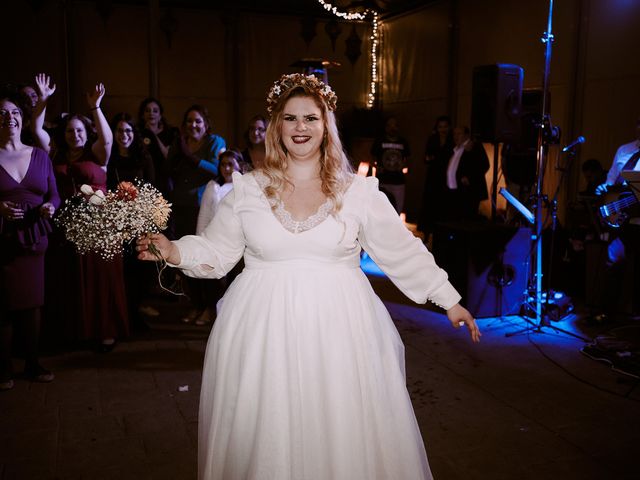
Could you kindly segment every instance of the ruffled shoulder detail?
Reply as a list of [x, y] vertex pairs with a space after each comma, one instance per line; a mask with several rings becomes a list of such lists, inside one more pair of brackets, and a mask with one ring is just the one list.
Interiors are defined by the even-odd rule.
[[372, 193], [378, 191], [379, 191], [379, 181], [377, 177], [371, 176], [367, 176], [369, 177], [361, 177], [362, 179], [363, 187], [366, 189], [367, 193]]
[[242, 174], [239, 172], [232, 172], [233, 186], [232, 191], [234, 194], [236, 201], [241, 200], [245, 197], [248, 189], [250, 189], [253, 182], [251, 178], [252, 176], [252, 172], [246, 174]]

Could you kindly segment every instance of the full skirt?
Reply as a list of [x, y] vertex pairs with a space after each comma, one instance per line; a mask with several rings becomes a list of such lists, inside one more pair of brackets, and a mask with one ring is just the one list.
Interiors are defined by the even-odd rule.
[[431, 479], [431, 475], [421, 436], [406, 387], [403, 344], [389, 314], [360, 268], [312, 268], [301, 264], [297, 267], [247, 268], [237, 277], [220, 303], [218, 316], [208, 343], [204, 366], [199, 416], [199, 480], [318, 480]]

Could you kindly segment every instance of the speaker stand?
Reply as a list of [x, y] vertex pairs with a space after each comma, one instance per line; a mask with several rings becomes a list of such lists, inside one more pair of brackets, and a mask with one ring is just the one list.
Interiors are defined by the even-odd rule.
[[492, 181], [491, 204], [491, 221], [496, 223], [497, 209], [497, 195], [498, 177], [499, 157], [499, 153], [500, 145], [496, 140], [493, 144], [493, 170]]
[[551, 325], [546, 317], [540, 322], [535, 322], [520, 314], [520, 318], [530, 325], [517, 331], [505, 333], [505, 337], [509, 338], [523, 334], [534, 333], [544, 333], [543, 328], [549, 328], [556, 332], [579, 339], [588, 343], [592, 341], [592, 340], [564, 329]]

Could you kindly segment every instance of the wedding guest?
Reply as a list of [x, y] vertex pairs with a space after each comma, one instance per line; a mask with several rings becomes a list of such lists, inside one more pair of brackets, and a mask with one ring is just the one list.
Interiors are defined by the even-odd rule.
[[111, 128], [115, 138], [107, 168], [107, 185], [109, 189], [115, 188], [119, 182], [124, 181], [135, 183], [136, 178], [155, 185], [155, 171], [153, 162], [149, 153], [145, 146], [132, 118], [128, 113], [122, 112], [115, 115], [111, 122]]
[[[60, 239], [52, 250], [52, 285], [56, 290], [52, 292], [52, 303], [72, 320], [70, 336], [74, 339], [99, 341], [99, 350], [106, 353], [113, 349], [117, 339], [125, 336], [130, 332], [125, 291], [122, 258], [118, 256], [112, 260], [104, 260], [97, 254], [78, 254], [70, 244]], [[72, 114], [64, 118], [58, 132], [57, 147], [53, 160], [58, 188], [62, 198], [67, 200], [77, 193], [84, 183], [96, 190], [107, 191], [107, 179], [106, 166], [111, 155], [113, 136], [108, 123], [101, 109], [101, 104], [106, 89], [99, 83], [87, 96], [88, 105], [93, 117], [94, 123], [82, 115]], [[55, 277], [69, 275], [67, 282]]]
[[169, 149], [179, 136], [179, 130], [168, 123], [164, 116], [164, 110], [160, 101], [152, 97], [148, 97], [141, 102], [138, 112], [138, 125], [140, 129], [140, 136], [145, 147], [149, 153], [152, 159], [154, 167], [155, 175], [154, 185], [159, 189], [165, 198], [167, 198], [172, 188], [169, 164], [167, 160]]
[[[233, 172], [241, 172], [240, 163], [243, 157], [237, 150], [231, 149], [220, 154], [220, 162], [219, 166], [220, 174], [216, 180], [211, 180], [207, 185], [203, 194], [197, 222], [196, 234], [200, 235], [205, 229], [215, 216], [221, 202], [233, 188]], [[231, 282], [239, 272], [235, 268], [223, 279], [202, 280], [208, 284], [209, 294], [204, 296], [207, 306], [195, 321], [196, 325], [202, 326], [214, 322], [216, 315], [216, 306], [217, 302], [224, 292], [225, 286]]]
[[443, 215], [441, 202], [445, 192], [447, 164], [453, 152], [454, 144], [450, 118], [446, 116], [439, 116], [436, 120], [432, 131], [427, 140], [424, 159], [426, 168], [423, 195], [423, 202], [420, 219], [418, 223], [418, 229], [424, 233], [426, 238], [434, 231], [436, 223], [442, 220]]
[[265, 154], [265, 136], [267, 124], [267, 120], [261, 115], [256, 115], [250, 119], [245, 135], [245, 140], [247, 147], [242, 153], [242, 160], [240, 164], [243, 174], [261, 166], [264, 160]]
[[[131, 116], [127, 113], [122, 112], [115, 115], [110, 123], [114, 136], [112, 150], [107, 169], [107, 187], [112, 190], [116, 188], [119, 183], [125, 181], [135, 184], [139, 181], [155, 184], [155, 172], [154, 165], [148, 150], [145, 146]], [[123, 258], [126, 293], [128, 302], [130, 324], [134, 330], [142, 331], [150, 329], [143, 317], [158, 317], [160, 312], [144, 300], [150, 295], [149, 287], [155, 278], [155, 268], [137, 261], [131, 249], [127, 245]]]
[[50, 382], [55, 378], [52, 373], [40, 365], [38, 358], [38, 348], [41, 324], [41, 312], [44, 301], [44, 257], [48, 244], [48, 235], [51, 231], [50, 220], [60, 203], [50, 158], [43, 150], [23, 144], [21, 140], [24, 118], [17, 97], [0, 96], [0, 392], [14, 387], [11, 359], [14, 326], [21, 328], [23, 333], [26, 377], [35, 382]]
[[455, 145], [451, 156], [448, 160], [444, 185], [445, 191], [443, 199], [443, 220], [452, 221], [468, 220], [476, 218], [479, 214], [478, 210], [481, 201], [488, 198], [488, 191], [485, 176], [490, 167], [489, 160], [481, 143], [471, 139], [469, 128], [465, 126], [458, 126], [453, 129], [453, 137]]
[[32, 131], [32, 115], [38, 99], [38, 94], [32, 86], [27, 84], [19, 84], [14, 87], [17, 89], [18, 98], [16, 99], [19, 107], [23, 113], [23, 127], [21, 133], [21, 142], [26, 145], [31, 146], [35, 145], [35, 143]]
[[375, 165], [377, 170], [376, 175], [379, 180], [381, 189], [388, 193], [393, 200], [393, 204], [399, 214], [403, 211], [404, 207], [405, 187], [405, 170], [408, 166], [408, 158], [410, 154], [410, 149], [407, 140], [401, 136], [397, 118], [393, 117], [389, 117], [385, 123], [383, 135], [375, 140], [371, 149], [371, 153], [375, 160]]
[[[219, 175], [219, 155], [226, 150], [225, 140], [220, 136], [212, 133], [211, 123], [207, 109], [200, 105], [193, 105], [186, 110], [183, 118], [181, 135], [171, 147], [168, 156], [173, 188], [170, 198], [172, 203], [172, 220], [174, 233], [177, 237], [196, 233], [197, 219], [202, 195], [208, 182]], [[186, 278], [186, 285], [193, 307], [182, 320], [185, 323], [193, 322], [206, 307], [204, 286], [200, 280]]]

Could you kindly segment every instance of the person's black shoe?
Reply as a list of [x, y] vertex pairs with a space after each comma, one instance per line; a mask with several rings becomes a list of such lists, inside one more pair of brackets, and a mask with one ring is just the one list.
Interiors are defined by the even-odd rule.
[[104, 354], [112, 352], [115, 348], [117, 343], [115, 340], [112, 342], [106, 342], [108, 343], [103, 342], [99, 345], [98, 350], [99, 353], [103, 353]]
[[48, 383], [52, 382], [55, 378], [55, 376], [52, 372], [47, 370], [38, 364], [37, 366], [31, 367], [26, 368], [24, 373], [26, 378], [33, 382], [40, 383]]

